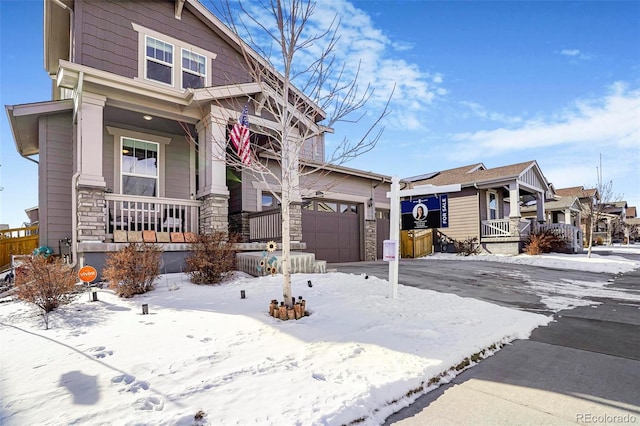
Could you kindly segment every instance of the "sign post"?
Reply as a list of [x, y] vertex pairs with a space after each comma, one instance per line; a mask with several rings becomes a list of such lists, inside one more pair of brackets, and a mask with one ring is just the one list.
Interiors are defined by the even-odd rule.
[[[396, 300], [398, 289], [399, 247], [399, 243], [401, 208], [400, 197], [432, 195], [437, 194], [444, 194], [430, 202], [438, 204], [438, 222], [441, 228], [444, 222], [448, 228], [448, 197], [445, 195], [450, 192], [458, 192], [462, 189], [460, 184], [438, 186], [430, 185], [418, 186], [412, 189], [404, 190], [400, 190], [399, 184], [400, 180], [398, 176], [392, 176], [391, 191], [387, 192], [387, 198], [390, 198], [390, 242], [395, 242], [395, 255], [392, 260], [389, 256], [389, 271], [390, 297]], [[410, 211], [411, 217], [411, 221], [416, 228], [428, 228], [428, 207], [429, 201], [425, 203], [420, 211], [421, 202], [412, 207]], [[385, 260], [387, 260], [387, 255], [385, 254]]]
[[[90, 291], [90, 283], [95, 280], [97, 276], [97, 272], [95, 268], [91, 266], [87, 265], [82, 267], [78, 272], [78, 277], [87, 285]], [[93, 291], [93, 295], [89, 293], [89, 301], [97, 301], [97, 293]]]

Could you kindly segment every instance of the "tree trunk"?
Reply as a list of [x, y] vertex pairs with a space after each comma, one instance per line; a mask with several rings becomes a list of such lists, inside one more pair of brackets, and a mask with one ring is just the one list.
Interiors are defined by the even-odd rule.
[[592, 247], [593, 241], [593, 230], [594, 226], [593, 221], [593, 215], [592, 213], [589, 217], [589, 233], [588, 246], [588, 250], [587, 257], [590, 258], [591, 256]]

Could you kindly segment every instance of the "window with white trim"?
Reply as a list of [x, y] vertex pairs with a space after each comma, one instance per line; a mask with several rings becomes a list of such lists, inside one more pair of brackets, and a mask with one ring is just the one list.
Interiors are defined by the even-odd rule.
[[203, 88], [211, 85], [211, 72], [209, 64], [216, 58], [216, 54], [180, 39], [175, 38], [132, 22], [132, 29], [138, 33], [138, 74], [136, 78], [145, 80], [146, 82], [158, 84], [182, 91], [188, 88]]
[[173, 45], [146, 35], [145, 40], [145, 78], [151, 80], [171, 85], [173, 85]]
[[159, 180], [159, 143], [146, 141], [125, 137], [121, 137], [121, 194], [154, 197], [158, 196]]
[[488, 219], [491, 220], [497, 219], [497, 193], [490, 190], [487, 194], [487, 207]]
[[206, 69], [206, 57], [197, 53], [186, 49], [182, 49], [182, 89], [191, 88], [200, 88], [205, 87], [206, 77], [207, 74]]

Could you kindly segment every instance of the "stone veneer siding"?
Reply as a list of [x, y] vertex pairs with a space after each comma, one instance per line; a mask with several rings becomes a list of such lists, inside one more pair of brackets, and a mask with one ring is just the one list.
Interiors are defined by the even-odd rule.
[[241, 242], [250, 242], [250, 229], [249, 212], [239, 212], [241, 213], [229, 214], [229, 231], [232, 233], [237, 234], [241, 236]]
[[377, 228], [375, 220], [365, 220], [364, 229], [365, 234], [364, 237], [364, 241], [365, 261], [375, 261], [377, 257]]
[[302, 205], [298, 203], [292, 203], [290, 206], [290, 241], [302, 241]]
[[104, 194], [104, 189], [88, 188], [79, 188], [77, 194], [77, 201], [78, 205], [77, 214], [78, 218], [77, 229], [77, 238], [80, 242], [85, 241], [104, 242], [106, 237], [105, 211], [106, 205]]
[[229, 232], [228, 207], [228, 196], [211, 194], [202, 198], [203, 204], [200, 211], [199, 230], [201, 234], [217, 231]]

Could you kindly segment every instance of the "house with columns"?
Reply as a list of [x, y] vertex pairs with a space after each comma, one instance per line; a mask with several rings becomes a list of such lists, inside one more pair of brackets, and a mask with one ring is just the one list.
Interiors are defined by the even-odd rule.
[[[487, 168], [482, 162], [452, 169], [433, 172], [404, 179], [412, 188], [427, 185], [441, 186], [455, 184], [461, 184], [461, 191], [449, 194], [449, 228], [437, 229], [437, 238], [445, 243], [476, 238], [477, 243], [483, 252], [502, 254], [517, 254], [521, 252], [531, 232], [545, 225], [545, 201], [553, 196], [553, 188], [544, 176], [535, 160], [521, 163], [492, 168]], [[529, 218], [524, 215], [523, 206], [535, 202], [535, 213]]]
[[[263, 108], [264, 102], [283, 103], [304, 100], [304, 107], [291, 107], [300, 123], [316, 135], [295, 161], [302, 168], [323, 164], [324, 154], [325, 112], [293, 87], [291, 99], [284, 101], [268, 83], [255, 81], [247, 71], [246, 57], [268, 68], [267, 62], [251, 49], [198, 0], [160, 0], [149, 2], [130, 0], [44, 0], [44, 67], [52, 81], [51, 99], [37, 103], [5, 106], [17, 150], [25, 158], [39, 162], [39, 244], [53, 249], [56, 254], [69, 250], [73, 264], [91, 264], [100, 269], [108, 253], [138, 240], [162, 245], [164, 269], [168, 272], [180, 271], [195, 235], [218, 230], [242, 234], [246, 249], [281, 238], [277, 185], [257, 179], [241, 167], [230, 167], [227, 158], [235, 152], [228, 147], [230, 131], [246, 104], [248, 111], [254, 159], [277, 169], [278, 164], [263, 156], [260, 147], [267, 144], [280, 123]], [[389, 218], [375, 213], [390, 209], [385, 195], [391, 178], [379, 174], [337, 166], [325, 167], [321, 177], [300, 183], [292, 207], [291, 248], [325, 254], [327, 262], [373, 260], [377, 257], [377, 226]]]

